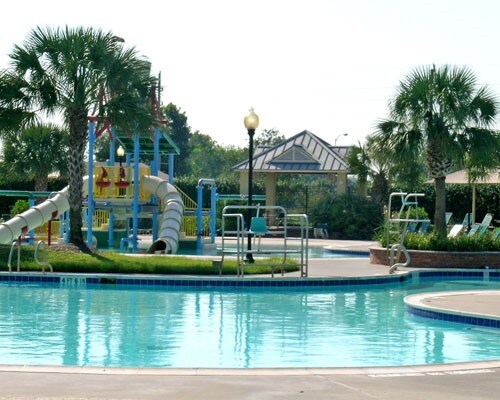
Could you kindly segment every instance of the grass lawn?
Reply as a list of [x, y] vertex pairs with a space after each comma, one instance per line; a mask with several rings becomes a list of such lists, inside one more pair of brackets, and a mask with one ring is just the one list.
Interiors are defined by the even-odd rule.
[[[218, 275], [219, 269], [213, 267], [211, 259], [190, 258], [166, 255], [158, 256], [145, 256], [145, 257], [125, 255], [109, 251], [87, 254], [62, 249], [54, 250], [48, 247], [46, 260], [52, 265], [54, 272], [77, 273], [100, 273], [133, 274]], [[42, 267], [34, 261], [34, 254], [35, 246], [23, 245], [21, 249], [21, 271], [41, 271]], [[250, 266], [245, 266], [245, 274], [271, 274], [271, 268], [265, 264], [276, 263], [280, 260], [256, 260], [256, 263]], [[8, 271], [7, 267], [10, 247], [6, 245], [0, 245], [0, 271]], [[236, 275], [237, 267], [236, 261], [225, 259], [222, 271], [223, 275]], [[287, 272], [295, 271], [299, 269], [296, 262], [289, 260], [285, 268]], [[17, 270], [17, 247], [12, 258], [12, 271]], [[41, 251], [38, 258], [41, 258]]]

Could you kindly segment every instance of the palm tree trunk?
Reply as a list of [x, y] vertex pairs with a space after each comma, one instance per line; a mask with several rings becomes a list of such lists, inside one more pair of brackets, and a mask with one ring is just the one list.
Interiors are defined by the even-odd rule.
[[368, 196], [367, 195], [367, 178], [360, 178], [358, 175], [357, 189], [356, 187], [357, 195], [364, 197]]
[[435, 201], [434, 230], [435, 234], [442, 238], [446, 237], [446, 222], [445, 218], [446, 208], [446, 200], [445, 177], [437, 177], [434, 179], [435, 185], [435, 194], [436, 192]]
[[446, 221], [445, 217], [446, 211], [446, 187], [445, 185], [446, 175], [453, 164], [446, 156], [445, 151], [438, 141], [429, 140], [427, 151], [427, 159], [430, 175], [434, 179], [435, 187], [435, 204], [434, 227], [434, 233], [438, 236], [442, 238], [446, 237]]
[[42, 174], [36, 176], [35, 179], [35, 191], [47, 191], [48, 187], [48, 178], [46, 174], [42, 173]]
[[372, 189], [372, 196], [375, 201], [380, 205], [385, 204], [388, 199], [388, 182], [384, 172], [381, 171], [374, 176], [373, 184]]
[[[47, 191], [48, 187], [48, 175], [42, 172], [42, 173], [36, 176], [35, 179], [35, 191]], [[43, 202], [43, 198], [39, 197], [37, 197], [35, 202], [37, 205]]]
[[69, 208], [70, 230], [70, 242], [80, 247], [85, 247], [82, 231], [82, 212], [83, 190], [84, 158], [84, 153], [87, 136], [87, 112], [77, 111], [69, 115], [69, 123], [70, 127], [68, 160], [69, 166], [68, 170], [69, 180], [69, 194], [68, 198], [70, 209]]

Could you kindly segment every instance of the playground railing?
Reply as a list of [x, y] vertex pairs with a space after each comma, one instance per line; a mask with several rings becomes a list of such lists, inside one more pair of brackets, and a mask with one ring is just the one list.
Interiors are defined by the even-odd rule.
[[[95, 198], [121, 198], [132, 197], [134, 188], [133, 175], [133, 166], [97, 166], [94, 175], [93, 189]], [[150, 167], [140, 167], [139, 172], [139, 184], [142, 176], [150, 174]], [[143, 192], [141, 186], [139, 186], [139, 199], [148, 199], [150, 195]]]
[[197, 203], [182, 190], [177, 186], [175, 186], [176, 190], [180, 193], [184, 204], [184, 209], [187, 210], [196, 210], [198, 206]]

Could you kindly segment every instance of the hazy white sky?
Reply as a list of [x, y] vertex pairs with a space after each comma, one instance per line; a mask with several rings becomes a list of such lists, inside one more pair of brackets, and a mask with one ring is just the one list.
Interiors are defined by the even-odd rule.
[[332, 144], [340, 134], [349, 133], [337, 139], [340, 145], [355, 144], [373, 132], [376, 121], [386, 116], [388, 100], [400, 80], [415, 66], [434, 64], [466, 65], [473, 69], [482, 84], [490, 84], [496, 93], [500, 91], [500, 2], [496, 0], [217, 0], [144, 0], [140, 1], [88, 0], [81, 2], [53, 0], [8, 1], [2, 3], [2, 22], [0, 26], [0, 68], [8, 67], [8, 54], [15, 43], [21, 43], [34, 26], [94, 26], [123, 37], [126, 45], [133, 46], [151, 61], [155, 73], [162, 72], [163, 103], [173, 102], [185, 112], [192, 129], [208, 135], [221, 144], [245, 146], [248, 140], [242, 119], [250, 107], [254, 107], [261, 120], [259, 129], [276, 128], [288, 138], [306, 128]]

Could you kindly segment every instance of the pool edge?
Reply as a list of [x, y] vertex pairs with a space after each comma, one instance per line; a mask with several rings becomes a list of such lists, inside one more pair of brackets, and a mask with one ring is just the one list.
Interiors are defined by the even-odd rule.
[[365, 367], [345, 367], [331, 368], [327, 367], [291, 368], [164, 368], [146, 368], [98, 367], [83, 366], [79, 367], [65, 366], [0, 365], [0, 373], [16, 372], [29, 373], [35, 373], [105, 375], [163, 376], [291, 376], [324, 375], [356, 375], [387, 376], [425, 374], [447, 374], [493, 372], [494, 369], [500, 369], [500, 359], [487, 361], [424, 365]]

